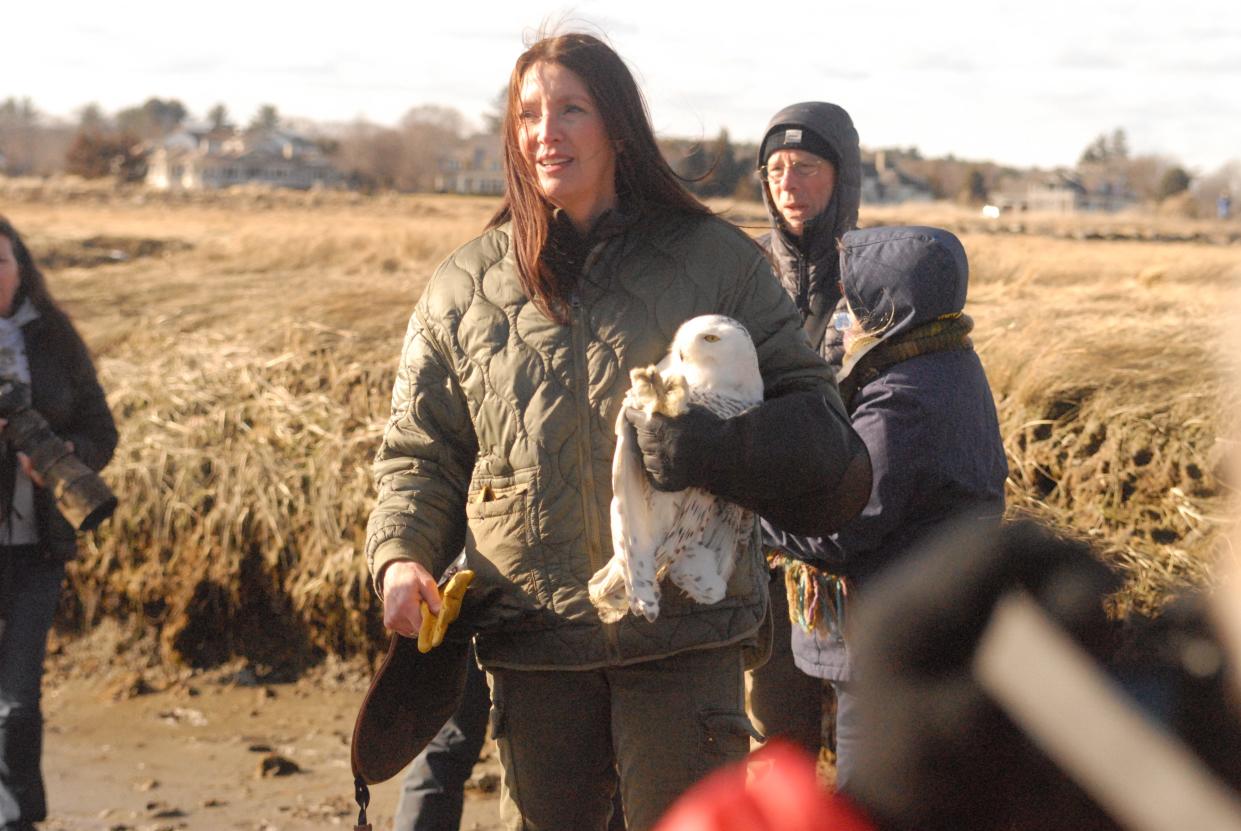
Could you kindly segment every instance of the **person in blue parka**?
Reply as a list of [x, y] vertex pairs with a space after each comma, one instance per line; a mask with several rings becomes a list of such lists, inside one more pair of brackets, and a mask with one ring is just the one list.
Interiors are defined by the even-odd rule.
[[[801, 540], [800, 553], [828, 573], [844, 576], [846, 591], [864, 598], [866, 582], [947, 521], [966, 516], [997, 523], [1003, 514], [1007, 466], [991, 390], [969, 336], [973, 321], [963, 313], [968, 283], [968, 260], [959, 239], [945, 230], [922, 227], [882, 227], [846, 232], [841, 242], [841, 283], [849, 311], [839, 383], [854, 429], [865, 442], [873, 467], [873, 484], [867, 507], [829, 540]], [[837, 692], [837, 785], [847, 790], [858, 735], [851, 665], [840, 614], [825, 614], [810, 631], [794, 625], [792, 646], [796, 665], [808, 674], [831, 681]], [[833, 602], [815, 589], [807, 592], [807, 604]], [[798, 540], [787, 540], [786, 549], [796, 550]]]

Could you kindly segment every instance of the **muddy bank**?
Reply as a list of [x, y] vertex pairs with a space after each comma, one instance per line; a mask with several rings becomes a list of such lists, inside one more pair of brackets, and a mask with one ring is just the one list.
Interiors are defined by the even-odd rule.
[[[359, 667], [321, 671], [292, 683], [259, 684], [243, 672], [225, 671], [188, 676], [160, 690], [133, 695], [127, 671], [90, 678], [77, 675], [51, 678], [45, 689], [46, 730], [44, 771], [49, 793], [49, 818], [44, 831], [150, 831], [242, 829], [257, 831], [299, 831], [329, 827], [352, 828], [356, 818], [349, 761], [349, 741], [355, 712], [365, 688], [365, 672]], [[498, 793], [468, 788], [463, 829], [498, 830]], [[376, 830], [390, 828], [397, 801], [399, 778], [373, 788], [370, 818]], [[494, 747], [488, 746], [474, 774], [487, 788], [499, 773]]]

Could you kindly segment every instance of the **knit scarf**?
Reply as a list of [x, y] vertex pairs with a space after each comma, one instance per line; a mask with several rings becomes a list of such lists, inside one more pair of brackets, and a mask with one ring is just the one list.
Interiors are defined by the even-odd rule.
[[972, 319], [962, 312], [942, 317], [878, 344], [860, 358], [847, 375], [839, 381], [840, 393], [848, 411], [853, 412], [852, 401], [857, 391], [876, 379], [888, 368], [911, 358], [930, 353], [973, 349], [969, 334], [973, 327]]

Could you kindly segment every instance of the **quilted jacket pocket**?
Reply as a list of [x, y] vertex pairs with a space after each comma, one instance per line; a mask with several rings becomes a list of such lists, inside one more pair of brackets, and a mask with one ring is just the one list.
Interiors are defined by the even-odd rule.
[[[530, 481], [518, 482], [498, 478], [474, 484], [471, 489], [466, 506], [466, 516], [470, 519], [481, 519], [500, 516], [524, 509], [526, 502], [526, 495], [530, 487]], [[510, 484], [500, 484], [507, 481]]]
[[533, 536], [530, 525], [530, 500], [535, 499], [534, 470], [526, 469], [509, 476], [475, 476], [468, 492], [466, 505], [467, 529], [466, 547], [494, 565], [493, 579], [509, 580], [538, 603], [549, 604], [551, 595], [546, 583], [540, 559], [530, 557], [530, 547]]

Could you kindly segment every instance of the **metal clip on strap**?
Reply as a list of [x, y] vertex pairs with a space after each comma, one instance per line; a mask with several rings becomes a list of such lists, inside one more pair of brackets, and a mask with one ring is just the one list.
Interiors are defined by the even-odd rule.
[[354, 831], [372, 831], [372, 827], [367, 819], [366, 812], [370, 799], [369, 789], [363, 779], [359, 776], [355, 776], [355, 800], [359, 807], [358, 819]]

